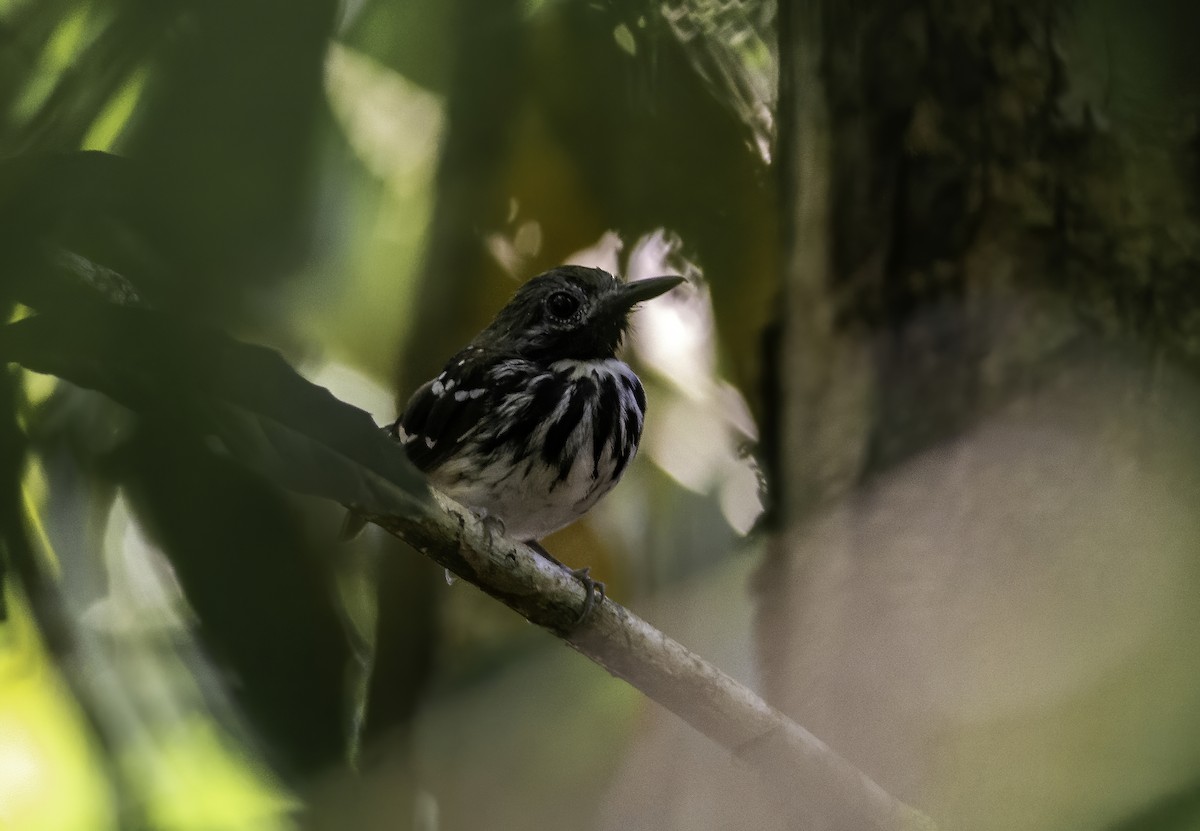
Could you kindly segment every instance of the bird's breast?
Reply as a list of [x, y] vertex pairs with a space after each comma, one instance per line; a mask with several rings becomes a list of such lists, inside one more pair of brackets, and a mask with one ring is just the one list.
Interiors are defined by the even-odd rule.
[[495, 369], [497, 389], [512, 379], [502, 376], [520, 371], [527, 374], [520, 384], [505, 386], [509, 390], [497, 398], [491, 418], [482, 419], [462, 452], [430, 473], [433, 483], [457, 501], [503, 520], [507, 533], [519, 539], [536, 539], [566, 525], [581, 516], [615, 485], [636, 453], [643, 426], [646, 402], [642, 385], [632, 370], [618, 359], [591, 361], [564, 360], [539, 368], [500, 365]]

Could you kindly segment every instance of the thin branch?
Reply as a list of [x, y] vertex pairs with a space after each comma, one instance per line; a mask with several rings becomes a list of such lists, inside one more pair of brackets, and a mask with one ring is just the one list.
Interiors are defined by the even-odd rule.
[[784, 786], [784, 793], [819, 794], [817, 810], [837, 815], [840, 825], [860, 829], [935, 829], [931, 819], [896, 799], [796, 723], [765, 703], [758, 695], [610, 599], [597, 605], [583, 626], [575, 626], [585, 597], [580, 581], [524, 546], [495, 532], [457, 504], [440, 498], [420, 514], [411, 516], [364, 516], [462, 578], [472, 583], [530, 621], [551, 631], [575, 649], [668, 709], [763, 773], [769, 782]]

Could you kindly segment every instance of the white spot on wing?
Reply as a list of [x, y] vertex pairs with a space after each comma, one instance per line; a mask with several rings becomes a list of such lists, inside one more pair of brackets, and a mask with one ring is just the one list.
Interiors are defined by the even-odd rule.
[[472, 399], [477, 399], [485, 394], [486, 389], [482, 388], [476, 388], [469, 391], [469, 397]]
[[460, 390], [453, 394], [456, 402], [465, 402], [468, 396], [468, 391], [464, 390]]
[[433, 384], [431, 389], [432, 393], [436, 396], [441, 396], [444, 391], [444, 386], [441, 380], [435, 380]]

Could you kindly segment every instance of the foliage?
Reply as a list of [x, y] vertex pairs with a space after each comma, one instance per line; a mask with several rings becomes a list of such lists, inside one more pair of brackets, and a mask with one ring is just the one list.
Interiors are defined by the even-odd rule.
[[[282, 775], [308, 774], [342, 758], [347, 750], [347, 667], [355, 652], [333, 585], [332, 567], [290, 491], [394, 512], [425, 498], [425, 484], [369, 417], [301, 377], [276, 350], [231, 339], [231, 327], [287, 345], [292, 321], [264, 295], [295, 276], [308, 245], [313, 150], [321, 125], [322, 67], [334, 20], [332, 2], [113, 2], [17, 3], [3, 10], [3, 34], [10, 41], [0, 99], [0, 297], [5, 413], [1, 563], [20, 575], [19, 586], [51, 652], [115, 770], [123, 821], [142, 825], [153, 810], [155, 784], [139, 734], [158, 742], [204, 712], [249, 753], [265, 752]], [[202, 628], [204, 652], [198, 652], [184, 629], [169, 625], [180, 645], [156, 648], [145, 637], [155, 624], [123, 609], [106, 609], [143, 633], [124, 649], [176, 693], [131, 693], [135, 668], [104, 659], [111, 633], [93, 622], [101, 608], [139, 600], [119, 583], [148, 565], [115, 569], [103, 536], [126, 501], [151, 545], [161, 549]], [[52, 374], [67, 382], [49, 387], [24, 370]], [[141, 695], [142, 713], [116, 717]], [[121, 155], [83, 148], [117, 146]]]
[[[687, 256], [706, 259], [741, 347], [720, 357], [744, 368], [772, 279], [769, 177], [748, 130], [713, 90], [729, 80], [729, 54], [697, 76], [698, 45], [725, 37], [710, 26], [683, 50], [665, 26], [635, 3], [583, 10], [570, 4], [499, 3], [467, 13], [453, 4], [368, 2], [339, 10], [333, 0], [15, 0], [1, 5], [0, 85], [0, 353], [5, 363], [0, 451], [0, 528], [15, 626], [37, 622], [43, 653], [79, 708], [95, 771], [114, 790], [116, 823], [169, 827], [157, 809], [186, 750], [159, 767], [146, 747], [179, 735], [197, 759], [242, 756], [294, 784], [345, 759], [348, 738], [364, 729], [406, 729], [448, 617], [444, 685], [491, 670], [528, 641], [527, 630], [458, 592], [445, 612], [440, 573], [414, 557], [389, 556], [367, 566], [331, 538], [343, 505], [398, 514], [426, 499], [424, 485], [365, 413], [341, 402], [291, 368], [347, 355], [379, 375], [393, 370], [410, 322], [422, 346], [401, 351], [401, 389], [468, 336], [512, 283], [619, 228], [632, 241], [666, 224], [697, 240]], [[630, 586], [722, 558], [733, 535], [714, 510], [705, 530], [671, 544], [677, 555], [637, 565]], [[540, 220], [543, 246], [506, 274], [484, 244], [504, 227], [510, 192], [523, 224]], [[631, 474], [632, 500], [682, 504], [659, 471]], [[592, 677], [589, 683], [630, 719], [638, 704]], [[584, 529], [574, 536], [604, 563], [614, 543]], [[380, 117], [398, 104], [401, 116], [380, 141]], [[386, 660], [371, 664], [371, 632]], [[671, 25], [687, 28], [687, 11], [675, 9]], [[621, 732], [609, 720], [587, 730]], [[363, 715], [366, 685], [376, 706]], [[196, 800], [220, 815], [217, 798]]]

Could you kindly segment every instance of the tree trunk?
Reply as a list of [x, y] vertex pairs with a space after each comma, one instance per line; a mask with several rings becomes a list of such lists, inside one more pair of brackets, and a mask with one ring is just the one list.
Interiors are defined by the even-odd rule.
[[[761, 572], [758, 635], [769, 699], [900, 797], [927, 809], [944, 828], [1100, 828], [1147, 814], [1166, 794], [1193, 793], [1200, 774], [1191, 738], [1200, 728], [1200, 659], [1186, 636], [1200, 621], [1195, 500], [1200, 448], [1187, 425], [1200, 410], [1197, 386], [1200, 233], [1196, 220], [1196, 99], [1136, 94], [1152, 63], [1164, 77], [1200, 78], [1168, 3], [1152, 4], [1134, 27], [1115, 3], [1066, 4], [1041, 0], [846, 3], [814, 1], [782, 4], [780, 134], [785, 270], [772, 402], [778, 424], [771, 463], [776, 513], [770, 555]], [[1121, 57], [1142, 59], [1133, 82]]]

